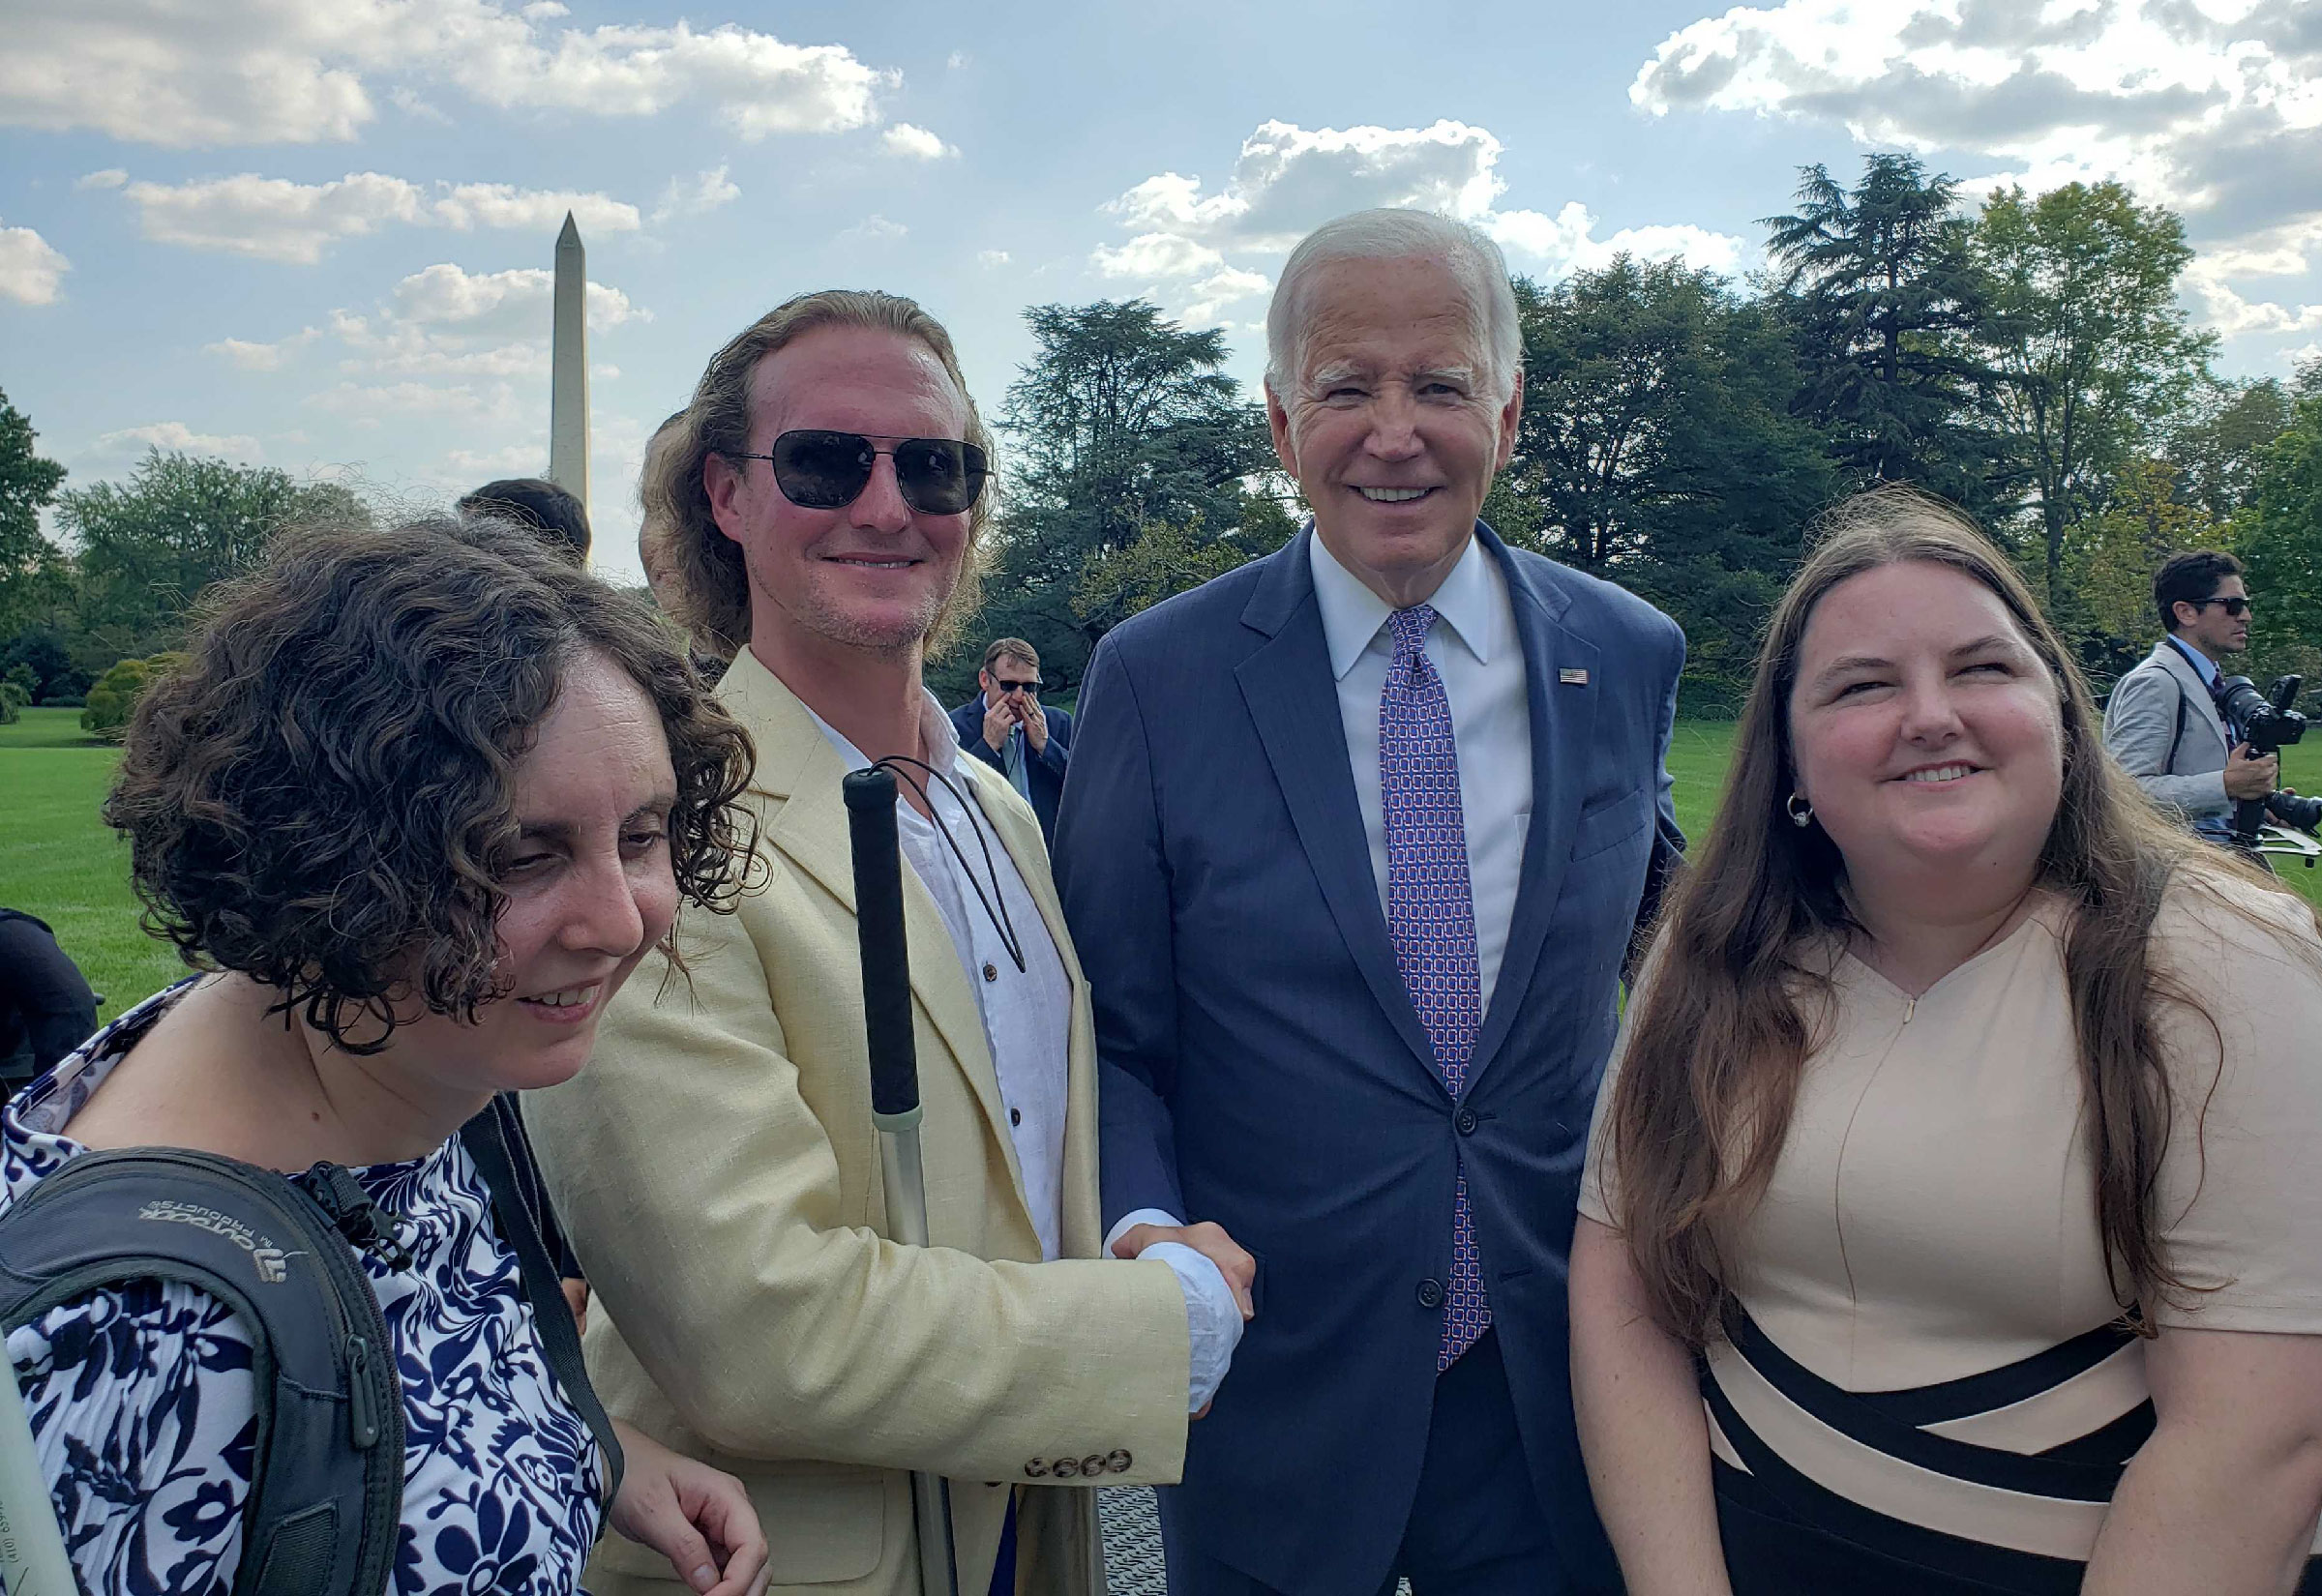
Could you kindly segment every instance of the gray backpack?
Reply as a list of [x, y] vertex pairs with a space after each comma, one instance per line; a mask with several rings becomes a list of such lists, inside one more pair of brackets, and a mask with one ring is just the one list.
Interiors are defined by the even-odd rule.
[[[404, 1440], [401, 1385], [382, 1312], [354, 1251], [408, 1262], [386, 1219], [343, 1167], [320, 1164], [308, 1174], [317, 1196], [281, 1174], [205, 1152], [141, 1147], [75, 1157], [0, 1218], [0, 1338], [86, 1291], [144, 1280], [184, 1282], [229, 1304], [254, 1338], [255, 1467], [244, 1517], [243, 1550], [233, 1596], [377, 1596], [388, 1588], [399, 1536]], [[551, 1372], [604, 1451], [608, 1510], [619, 1483], [622, 1456], [610, 1426], [586, 1378], [576, 1328], [543, 1232], [553, 1227], [514, 1103], [503, 1096], [460, 1132], [490, 1190], [495, 1221], [514, 1251]]]

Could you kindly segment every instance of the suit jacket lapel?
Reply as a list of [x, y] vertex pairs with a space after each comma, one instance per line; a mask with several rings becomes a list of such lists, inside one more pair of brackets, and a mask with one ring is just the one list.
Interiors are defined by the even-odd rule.
[[[1506, 578], [1525, 665], [1533, 777], [1532, 815], [1522, 858], [1518, 892], [1493, 998], [1479, 1033], [1466, 1085], [1469, 1092], [1507, 1036], [1538, 959], [1560, 895], [1584, 787], [1601, 675], [1599, 649], [1560, 626], [1561, 601], [1537, 588], [1495, 535], [1479, 525], [1477, 535], [1499, 561]], [[1585, 684], [1565, 684], [1558, 673], [1570, 667], [1586, 670]]]
[[1257, 732], [1337, 929], [1382, 1010], [1440, 1091], [1429, 1044], [1394, 961], [1361, 820], [1320, 612], [1314, 600], [1307, 531], [1272, 557], [1242, 620], [1269, 637], [1237, 665], [1235, 673]]
[[[758, 747], [753, 790], [783, 802], [764, 828], [763, 840], [813, 877], [853, 915], [855, 908], [850, 842], [841, 791], [846, 764], [794, 694], [743, 648], [721, 682], [717, 694], [727, 708], [751, 730]], [[914, 869], [903, 871], [907, 944], [912, 993], [979, 1103], [989, 1135], [1005, 1160], [1027, 1227], [1030, 1215], [982, 1019], [939, 910]]]

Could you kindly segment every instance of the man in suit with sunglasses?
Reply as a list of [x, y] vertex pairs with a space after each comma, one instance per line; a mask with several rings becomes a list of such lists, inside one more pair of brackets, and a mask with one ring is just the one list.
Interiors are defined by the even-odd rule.
[[[888, 294], [832, 290], [789, 301], [715, 357], [644, 484], [644, 510], [669, 541], [664, 587], [695, 645], [731, 656], [716, 695], [755, 741], [753, 880], [729, 915], [688, 920], [670, 958], [609, 1005], [589, 1069], [525, 1107], [552, 1196], [597, 1296], [584, 1345], [608, 1409], [743, 1480], [774, 1546], [772, 1586], [900, 1596], [919, 1588], [910, 1471], [945, 1476], [963, 1596], [1102, 1588], [1092, 1486], [1176, 1479], [1191, 1412], [1206, 1404], [1242, 1328], [1250, 1263], [1215, 1226], [1172, 1228], [1130, 1263], [1105, 1257], [1098, 1206], [1092, 1013], [1032, 813], [997, 770], [965, 757], [921, 671], [971, 608], [989, 448], [945, 330], [914, 303]], [[906, 798], [898, 813], [931, 1246], [892, 1241], [871, 1108], [844, 775], [878, 759], [898, 767]], [[667, 1573], [610, 1537], [589, 1571], [598, 1596], [676, 1596]]]
[[1013, 788], [1032, 806], [1046, 840], [1053, 847], [1057, 812], [1068, 767], [1073, 729], [1071, 713], [1040, 705], [1041, 670], [1036, 650], [1025, 639], [1005, 636], [988, 645], [978, 676], [979, 695], [951, 713], [963, 749], [1006, 775]]
[[2165, 634], [2148, 657], [2118, 681], [2105, 708], [2105, 747], [2155, 801], [2179, 813], [2200, 834], [2223, 844], [2230, 837], [2232, 806], [2236, 800], [2263, 798], [2276, 789], [2279, 758], [2235, 744], [2212, 697], [2223, 659], [2248, 647], [2251, 605], [2239, 561], [2222, 551], [2197, 550], [2174, 554], [2155, 576], [2154, 598]]

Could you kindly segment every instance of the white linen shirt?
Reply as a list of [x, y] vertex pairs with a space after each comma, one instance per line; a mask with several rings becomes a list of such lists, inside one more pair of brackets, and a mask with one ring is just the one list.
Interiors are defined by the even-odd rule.
[[[966, 868], [935, 825], [907, 802], [897, 803], [899, 841], [906, 860], [933, 898], [977, 1001], [1029, 1208], [1045, 1260], [1060, 1256], [1061, 1189], [1072, 993], [1060, 954], [1015, 863], [976, 808], [968, 779], [956, 772], [957, 731], [936, 697], [923, 696], [922, 734], [930, 763], [968, 798], [965, 806], [942, 783], [923, 779], [931, 807], [968, 860]], [[987, 899], [994, 889], [976, 835], [988, 842], [999, 898], [1026, 960], [1021, 973], [978, 897], [978, 881]], [[816, 723], [851, 770], [872, 762], [817, 714]]]
[[[1046, 1261], [1060, 1256], [1061, 1181], [1067, 1103], [1072, 992], [1062, 959], [1013, 858], [985, 825], [968, 779], [954, 773], [959, 750], [955, 725], [934, 695], [923, 692], [921, 734], [929, 762], [969, 798], [965, 806], [940, 782], [927, 781], [929, 803], [969, 862], [966, 870], [934, 824], [906, 802], [897, 805], [899, 841], [905, 859], [933, 898], [978, 1004], [1029, 1209]], [[1206, 1407], [1226, 1374], [1244, 1326], [1231, 1288], [1214, 1262], [1189, 1246], [1164, 1241], [1144, 1248], [1139, 1259], [1165, 1262], [1176, 1276], [1186, 1304], [1189, 1335], [1189, 1412]], [[1027, 967], [1020, 973], [976, 895], [984, 854], [975, 834], [985, 832], [1000, 896]], [[851, 771], [872, 761], [809, 706], [808, 713]]]
[[[1504, 573], [1480, 541], [1472, 537], [1466, 551], [1428, 603], [1439, 618], [1426, 635], [1424, 651], [1443, 682], [1452, 720], [1476, 935], [1481, 1007], [1488, 1012], [1512, 920], [1533, 803], [1533, 766], [1525, 665]], [[1380, 771], [1380, 705], [1393, 653], [1389, 606], [1336, 560], [1317, 533], [1308, 539], [1313, 579], [1356, 793], [1383, 914], [1386, 911], [1387, 859]]]

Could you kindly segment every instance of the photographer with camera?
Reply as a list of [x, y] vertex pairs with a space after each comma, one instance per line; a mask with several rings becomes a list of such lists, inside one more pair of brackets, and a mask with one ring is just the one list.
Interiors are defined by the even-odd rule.
[[2238, 560], [2220, 551], [2203, 550], [2173, 554], [2155, 577], [2154, 594], [2165, 634], [2149, 657], [2117, 682], [2106, 708], [2103, 735], [2106, 748], [2155, 801], [2181, 812], [2196, 832], [2225, 845], [2234, 841], [2236, 804], [2263, 802], [2277, 796], [2279, 757], [2269, 748], [2258, 748], [2230, 726], [2216, 696], [2221, 677], [2220, 661], [2248, 645], [2251, 604]]

